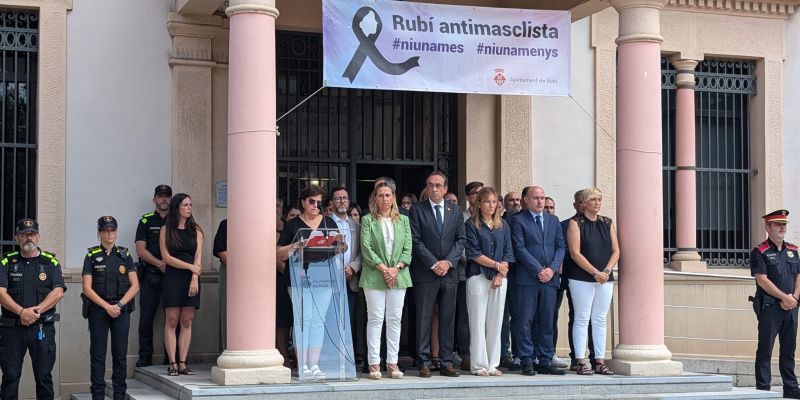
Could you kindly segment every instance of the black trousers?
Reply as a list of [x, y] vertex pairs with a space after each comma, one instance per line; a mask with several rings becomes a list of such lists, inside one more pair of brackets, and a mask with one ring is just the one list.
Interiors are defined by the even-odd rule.
[[[52, 372], [56, 356], [55, 327], [53, 323], [31, 325], [27, 327], [22, 326], [4, 327], [0, 328], [0, 368], [2, 372], [2, 383], [0, 387], [0, 400], [14, 400], [18, 399], [19, 382], [21, 375], [24, 357], [26, 352], [30, 352], [34, 376], [36, 384], [36, 399], [54, 399]], [[43, 336], [40, 338], [40, 329]]]
[[458, 288], [456, 310], [456, 343], [459, 355], [462, 359], [470, 356], [470, 342], [469, 317], [466, 302], [467, 293], [466, 281], [459, 281]]
[[153, 346], [153, 324], [156, 314], [159, 310], [162, 296], [162, 290], [163, 274], [157, 271], [152, 266], [141, 264], [142, 269], [139, 300], [140, 306], [140, 317], [138, 330], [139, 336], [139, 359], [151, 359], [154, 351]]
[[540, 365], [549, 365], [554, 354], [552, 322], [552, 317], [556, 301], [556, 287], [540, 284], [534, 286], [517, 286], [514, 290], [514, 308], [518, 321], [514, 323], [513, 328], [515, 332], [512, 337], [512, 342], [516, 338], [518, 342], [514, 347], [514, 355], [519, 357], [523, 366], [532, 365], [534, 359], [538, 359]]
[[[565, 289], [558, 288], [556, 292], [556, 300], [555, 307], [553, 315], [553, 349], [557, 349], [558, 333], [558, 322], [559, 312], [564, 296]], [[539, 320], [537, 319], [534, 323], [534, 332], [539, 332]], [[541, 352], [538, 346], [534, 345], [534, 354], [538, 355]]]
[[88, 320], [90, 336], [90, 379], [91, 383], [90, 390], [93, 400], [103, 400], [105, 396], [105, 374], [106, 356], [109, 330], [111, 334], [112, 372], [113, 400], [124, 400], [127, 388], [126, 382], [127, 368], [126, 362], [128, 338], [130, 323], [130, 314], [124, 311], [116, 318], [112, 318], [102, 309], [96, 306], [92, 306], [89, 313]]
[[798, 308], [788, 311], [782, 309], [779, 304], [769, 304], [764, 306], [763, 310], [758, 318], [758, 342], [755, 363], [756, 388], [762, 390], [769, 390], [771, 379], [771, 359], [776, 335], [780, 341], [779, 370], [782, 378], [784, 390], [798, 388], [798, 381], [794, 370], [795, 364], [795, 355], [798, 320]]
[[[151, 360], [154, 352], [153, 339], [153, 323], [157, 313], [163, 311], [160, 306], [162, 298], [162, 287], [164, 276], [154, 267], [147, 265], [141, 264], [142, 272], [140, 276], [140, 286], [139, 301], [140, 317], [138, 329], [139, 339], [139, 359]], [[180, 324], [178, 324], [176, 330], [176, 338], [180, 332]], [[175, 359], [178, 360], [178, 349], [176, 345], [176, 355]], [[165, 360], [167, 359], [165, 350]]]
[[454, 345], [455, 319], [458, 283], [449, 283], [441, 279], [437, 279], [432, 282], [414, 282], [413, 296], [416, 307], [416, 332], [418, 349], [417, 354], [417, 361], [420, 366], [431, 367], [431, 329], [434, 307], [438, 304], [439, 316], [439, 334], [440, 352], [439, 356], [443, 367], [452, 364], [452, 354]]
[[501, 329], [501, 348], [502, 356], [511, 355], [517, 356], [516, 346], [519, 342], [516, 336], [516, 332], [514, 328], [515, 318], [519, 319], [514, 310], [513, 307], [516, 301], [514, 292], [515, 285], [508, 285], [505, 303], [504, 317]]
[[[577, 365], [576, 356], [573, 339], [574, 309], [571, 293], [568, 289], [566, 295], [568, 302], [568, 339], [570, 350], [569, 354], [571, 361], [571, 366]], [[595, 366], [595, 358], [593, 341], [592, 336], [592, 327], [590, 321], [588, 328], [588, 337], [589, 359], [591, 365]]]

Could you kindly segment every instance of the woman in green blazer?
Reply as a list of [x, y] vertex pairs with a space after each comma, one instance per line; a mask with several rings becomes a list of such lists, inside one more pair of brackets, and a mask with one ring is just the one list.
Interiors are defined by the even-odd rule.
[[380, 364], [380, 347], [382, 326], [385, 317], [386, 327], [387, 370], [390, 378], [400, 379], [404, 376], [397, 366], [401, 325], [402, 311], [406, 289], [412, 286], [408, 265], [411, 261], [412, 241], [409, 221], [407, 217], [399, 214], [394, 188], [384, 183], [379, 183], [375, 188], [370, 199], [370, 214], [361, 218], [361, 236], [362, 270], [359, 284], [364, 290], [368, 311], [367, 332], [368, 360], [370, 367], [369, 379], [381, 379]]

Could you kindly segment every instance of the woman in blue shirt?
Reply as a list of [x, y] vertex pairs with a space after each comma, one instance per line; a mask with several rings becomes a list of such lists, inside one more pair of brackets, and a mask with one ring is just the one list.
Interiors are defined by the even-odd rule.
[[466, 238], [465, 254], [467, 259], [467, 305], [469, 317], [471, 363], [470, 368], [472, 373], [479, 376], [499, 376], [503, 373], [497, 369], [500, 362], [501, 348], [501, 331], [507, 286], [506, 277], [510, 263], [515, 262], [511, 243], [510, 228], [501, 217], [503, 209], [500, 205], [498, 193], [492, 187], [485, 187], [478, 193], [476, 202], [471, 211], [471, 217], [465, 222]]

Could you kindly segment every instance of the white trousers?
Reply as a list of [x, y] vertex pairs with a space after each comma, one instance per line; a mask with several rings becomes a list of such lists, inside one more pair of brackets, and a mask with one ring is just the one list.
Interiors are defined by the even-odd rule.
[[574, 307], [573, 341], [577, 359], [584, 359], [588, 340], [588, 328], [590, 319], [592, 326], [592, 336], [594, 347], [595, 359], [605, 359], [606, 335], [606, 319], [613, 295], [613, 282], [600, 283], [575, 280], [569, 280], [569, 289]]
[[364, 289], [367, 307], [367, 336], [368, 364], [373, 365], [380, 363], [380, 350], [382, 326], [385, 319], [386, 327], [387, 364], [397, 364], [400, 340], [402, 311], [406, 289], [388, 289], [384, 290], [370, 289]]
[[502, 286], [495, 289], [491, 288], [491, 281], [481, 274], [467, 278], [467, 294], [466, 303], [469, 317], [471, 373], [475, 373], [481, 370], [492, 371], [496, 369], [500, 363], [501, 349], [501, 332], [506, 293], [508, 285], [507, 280], [503, 279]]

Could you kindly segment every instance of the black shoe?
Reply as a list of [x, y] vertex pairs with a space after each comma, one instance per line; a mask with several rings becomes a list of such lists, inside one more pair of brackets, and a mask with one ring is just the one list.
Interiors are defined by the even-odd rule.
[[800, 399], [800, 388], [793, 388], [789, 389], [784, 389], [783, 393], [783, 397], [785, 398], [794, 399]]
[[519, 371], [523, 370], [523, 367], [519, 358], [515, 357], [513, 360], [512, 364], [508, 368], [509, 371]]
[[503, 357], [500, 362], [500, 367], [509, 368], [513, 365], [514, 361], [514, 358], [509, 355], [508, 355], [504, 357]]
[[141, 357], [143, 358], [139, 358], [135, 365], [137, 367], [147, 367], [152, 365], [152, 360], [151, 358], [147, 358]]
[[565, 370], [558, 368], [551, 363], [546, 364], [538, 364], [535, 369], [538, 373], [548, 375], [564, 375], [566, 374]]
[[534, 376], [538, 373], [537, 372], [533, 365], [525, 365], [522, 369], [522, 375], [527, 376]]
[[441, 363], [439, 358], [437, 357], [432, 357], [431, 360], [430, 371], [434, 372], [436, 371], [440, 371], [441, 367]]

